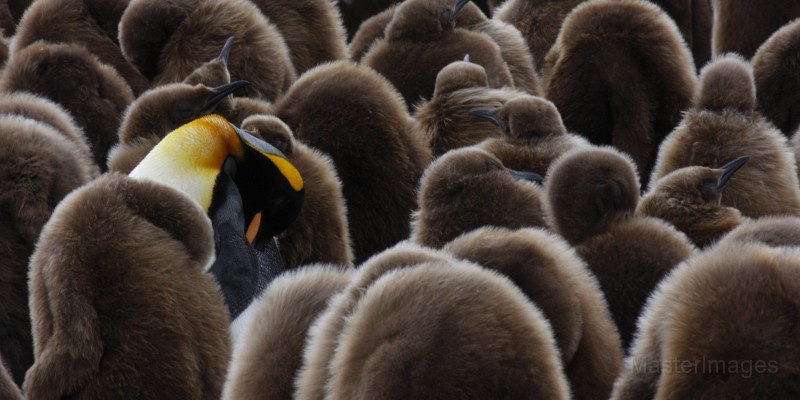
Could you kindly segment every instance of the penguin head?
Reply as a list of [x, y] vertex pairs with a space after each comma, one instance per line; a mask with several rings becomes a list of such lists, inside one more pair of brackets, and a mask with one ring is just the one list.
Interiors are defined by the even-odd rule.
[[230, 53], [234, 42], [234, 36], [227, 39], [222, 48], [219, 55], [215, 58], [205, 63], [198, 67], [183, 80], [183, 82], [190, 85], [203, 84], [208, 86], [217, 87], [229, 83], [231, 79], [228, 67], [228, 62], [230, 57]]
[[700, 72], [699, 84], [695, 95], [694, 104], [695, 109], [719, 112], [725, 109], [731, 109], [741, 112], [752, 112], [756, 106], [756, 91], [752, 65], [734, 52], [717, 57], [704, 67]]
[[207, 212], [211, 208], [215, 183], [222, 172], [223, 165], [230, 156], [236, 160], [236, 173], [234, 181], [241, 195], [246, 223], [250, 223], [258, 213], [262, 213], [259, 234], [272, 236], [286, 228], [298, 215], [303, 202], [304, 192], [303, 180], [298, 171], [279, 150], [248, 132], [235, 126], [219, 115], [211, 114], [191, 121], [166, 135], [128, 175], [135, 179], [147, 179], [156, 181], [179, 190], [192, 199]]
[[468, 61], [454, 61], [441, 69], [437, 75], [435, 83], [435, 87], [433, 96], [436, 97], [447, 95], [457, 90], [478, 87], [488, 87], [488, 78], [485, 70], [481, 65], [472, 63]]
[[242, 121], [242, 129], [252, 133], [276, 148], [287, 156], [292, 156], [294, 149], [294, 137], [291, 130], [283, 121], [276, 117], [271, 115], [251, 115]]
[[544, 98], [528, 95], [521, 95], [507, 101], [503, 106], [495, 110], [480, 108], [470, 109], [470, 114], [491, 122], [500, 128], [507, 137], [514, 139], [532, 139], [541, 138], [553, 135], [566, 135], [567, 132], [560, 115], [554, 104]]
[[455, 28], [455, 22], [458, 15], [463, 8], [470, 0], [407, 0], [398, 7], [392, 20], [386, 27], [386, 39], [390, 41], [403, 40], [418, 42], [425, 42], [435, 40], [444, 33]]

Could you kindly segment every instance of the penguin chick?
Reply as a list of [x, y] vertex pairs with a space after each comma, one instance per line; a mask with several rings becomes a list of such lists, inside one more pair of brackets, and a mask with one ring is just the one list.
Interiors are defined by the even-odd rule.
[[253, 2], [270, 22], [275, 25], [286, 43], [294, 68], [299, 75], [319, 64], [326, 62], [347, 59], [347, 37], [339, 11], [335, 3], [329, 0], [286, 0], [282, 1], [272, 0], [253, 0]]
[[134, 101], [124, 112], [118, 133], [119, 143], [110, 153], [108, 163], [110, 170], [126, 173], [130, 172], [159, 141], [170, 132], [198, 117], [212, 113], [227, 116], [232, 111], [233, 103], [227, 100], [230, 94], [249, 84], [245, 81], [237, 81], [215, 87], [211, 87], [201, 84], [191, 85], [184, 83], [166, 84], [147, 91]]
[[695, 249], [686, 236], [664, 221], [655, 218], [635, 216], [634, 211], [639, 200], [638, 180], [633, 162], [622, 153], [609, 147], [571, 150], [552, 163], [545, 184], [545, 208], [552, 229], [566, 239], [586, 262], [600, 283], [621, 336], [624, 349], [628, 346], [634, 332], [636, 320], [645, 301], [656, 284], [679, 263], [691, 256]]
[[117, 132], [123, 111], [134, 99], [131, 89], [115, 69], [103, 63], [85, 48], [75, 44], [53, 44], [39, 41], [31, 44], [17, 52], [9, 61], [0, 78], [0, 90], [10, 92], [27, 91], [54, 101], [68, 111], [83, 130], [90, 144], [95, 163], [104, 171], [109, 150], [118, 141]]
[[487, 80], [485, 71], [480, 65], [462, 61], [455, 61], [441, 70], [437, 76], [435, 89], [431, 99], [420, 103], [416, 108], [414, 115], [414, 131], [420, 136], [425, 138], [434, 155], [438, 157], [452, 149], [473, 145], [487, 138], [500, 136], [503, 132], [495, 125], [477, 120], [468, 114], [469, 110], [475, 108], [497, 108], [513, 97], [524, 94], [520, 90], [505, 88], [496, 89], [487, 87]]
[[597, 280], [571, 247], [561, 238], [545, 230], [528, 228], [514, 231], [501, 228], [484, 227], [463, 235], [448, 243], [443, 249], [460, 258], [468, 260], [507, 276], [543, 313], [551, 325], [573, 398], [577, 399], [609, 397], [615, 379], [621, 370], [623, 353], [620, 338]]
[[505, 0], [495, 8], [492, 15], [494, 20], [510, 24], [518, 29], [525, 40], [532, 56], [534, 66], [537, 68], [537, 73], [542, 68], [546, 54], [555, 42], [562, 24], [569, 12], [586, 0], [572, 0], [550, 1], [545, 2], [526, 0]]
[[374, 399], [442, 398], [476, 399], [530, 397], [534, 398], [567, 399], [570, 395], [551, 329], [542, 313], [506, 278], [470, 263], [462, 261], [424, 263], [410, 268], [387, 272], [368, 288], [347, 319], [333, 360], [327, 398]]
[[260, 298], [254, 301], [251, 320], [247, 324], [241, 339], [235, 343], [232, 359], [223, 393], [223, 399], [242, 399], [263, 398], [265, 394], [264, 388], [269, 388], [267, 397], [278, 399], [292, 398], [295, 375], [301, 366], [306, 334], [316, 317], [325, 310], [331, 297], [342, 291], [351, 280], [352, 270], [338, 268], [333, 265], [319, 264], [306, 266], [286, 273], [275, 279]]
[[148, 79], [124, 57], [120, 46], [118, 25], [131, 0], [94, 1], [90, 0], [56, 0], [43, 2], [32, 2], [20, 21], [11, 45], [11, 53], [16, 54], [39, 40], [54, 43], [71, 43], [79, 45], [89, 50], [104, 64], [111, 66], [123, 79], [136, 97], [150, 86]]
[[330, 157], [321, 152], [295, 140], [289, 128], [275, 116], [255, 115], [246, 119], [242, 124], [242, 128], [263, 139], [274, 146], [284, 154], [289, 162], [297, 168], [305, 183], [305, 188], [303, 206], [296, 220], [284, 231], [278, 237], [280, 252], [289, 269], [312, 263], [328, 263], [346, 266], [353, 266], [345, 202], [342, 192], [342, 186]]
[[755, 219], [746, 219], [739, 225], [728, 233], [720, 240], [719, 245], [728, 244], [739, 244], [756, 243], [772, 247], [779, 247], [784, 246], [795, 247], [800, 246], [800, 218], [796, 217], [782, 216], [766, 216]]
[[683, 111], [689, 107], [696, 84], [695, 67], [688, 49], [672, 19], [656, 6], [646, 1], [634, 0], [593, 0], [576, 7], [565, 20], [558, 38], [547, 55], [543, 72], [545, 84], [545, 97], [557, 107], [568, 130], [583, 135], [592, 143], [598, 145], [612, 145], [631, 156], [639, 169], [642, 187], [646, 187], [661, 142], [680, 122]]
[[422, 245], [439, 248], [462, 234], [484, 226], [495, 226], [516, 229], [524, 227], [543, 227], [547, 225], [541, 202], [542, 191], [537, 184], [529, 181], [540, 176], [517, 172], [507, 168], [495, 157], [485, 151], [473, 148], [451, 150], [433, 162], [420, 180], [419, 191], [419, 208], [412, 216], [412, 240]]
[[56, 205], [70, 192], [94, 178], [97, 172], [93, 163], [85, 158], [84, 149], [68, 139], [49, 125], [19, 116], [1, 115], [0, 120], [0, 183], [0, 242], [0, 301], [0, 351], [15, 382], [21, 386], [26, 371], [33, 363], [33, 343], [29, 308], [28, 261], [35, 248], [42, 228], [51, 216]]
[[511, 99], [495, 110], [477, 108], [470, 110], [470, 114], [487, 120], [497, 126], [504, 133], [500, 137], [487, 139], [476, 146], [496, 156], [508, 168], [533, 172], [544, 176], [552, 162], [562, 154], [574, 148], [591, 146], [582, 136], [567, 133], [557, 109], [550, 101], [539, 97], [523, 95]]
[[698, 166], [685, 167], [676, 170], [656, 181], [650, 191], [640, 200], [635, 214], [659, 218], [670, 223], [686, 235], [698, 247], [706, 247], [715, 242], [745, 220], [737, 208], [722, 206], [721, 201], [723, 189], [729, 180], [750, 158], [740, 157], [717, 169]]
[[662, 143], [651, 180], [656, 180], [679, 168], [695, 165], [715, 168], [740, 156], [745, 152], [750, 158], [747, 167], [735, 175], [727, 185], [721, 205], [737, 208], [744, 216], [753, 217], [777, 214], [800, 215], [800, 189], [794, 157], [785, 137], [755, 109], [756, 100], [754, 92], [752, 69], [747, 62], [736, 55], [725, 55], [714, 60], [701, 70], [700, 82], [693, 106], [686, 111], [680, 124]]
[[714, 14], [714, 21], [712, 33], [712, 55], [717, 56], [728, 53], [736, 53], [747, 59], [751, 59], [763, 43], [775, 32], [796, 18], [800, 16], [800, 3], [793, 1], [784, 1], [777, 3], [764, 3], [752, 0], [739, 1], [734, 4], [723, 0], [712, 0], [712, 6]]
[[366, 19], [359, 25], [357, 30], [348, 44], [348, 51], [350, 59], [355, 62], [361, 62], [364, 56], [376, 42], [380, 41], [384, 38], [386, 27], [391, 21], [400, 3], [398, 2], [375, 14]]
[[692, 257], [664, 279], [650, 299], [639, 323], [637, 337], [626, 365], [615, 386], [611, 399], [745, 398], [794, 399], [800, 391], [798, 383], [798, 348], [794, 339], [799, 334], [795, 317], [800, 309], [795, 293], [800, 287], [800, 251], [795, 248], [772, 248], [755, 243], [739, 243], [723, 246], [721, 245]]
[[455, 18], [468, 0], [409, 0], [399, 5], [392, 20], [386, 28], [384, 40], [374, 44], [363, 58], [361, 63], [378, 71], [397, 87], [410, 109], [419, 101], [432, 98], [436, 76], [440, 70], [453, 61], [462, 60], [466, 54], [470, 54], [470, 61], [480, 65], [486, 70], [489, 86], [495, 88], [506, 86], [513, 87], [513, 80], [497, 44], [486, 35], [455, 27]]
[[661, 8], [674, 20], [684, 39], [691, 51], [696, 68], [700, 68], [706, 64], [711, 58], [711, 51], [712, 29], [714, 16], [710, 0], [649, 0]]
[[409, 215], [416, 207], [416, 190], [419, 177], [430, 162], [431, 154], [423, 139], [411, 131], [412, 123], [402, 99], [386, 80], [372, 69], [345, 61], [340, 61], [319, 66], [306, 72], [273, 107], [274, 115], [285, 122], [298, 140], [329, 155], [333, 161], [342, 185], [353, 249], [354, 262], [358, 263], [408, 237], [410, 229]]
[[0, 357], [0, 398], [11, 400], [23, 400], [22, 394], [19, 388], [12, 379], [3, 362], [2, 357]]
[[94, 162], [89, 143], [83, 131], [68, 112], [62, 107], [48, 98], [25, 92], [0, 93], [0, 116], [18, 116], [36, 121], [50, 126], [60, 133], [66, 138], [75, 143], [82, 154], [82, 163], [91, 166], [94, 171], [91, 175], [92, 179], [99, 174], [99, 167]]
[[[800, 87], [800, 82], [797, 78], [798, 70], [796, 64], [800, 58], [800, 41], [796, 38], [800, 31], [800, 20], [795, 20], [780, 28], [767, 39], [758, 49], [751, 59], [753, 71], [758, 109], [763, 115], [780, 129], [789, 138], [800, 128], [800, 119], [797, 115], [796, 105], [800, 98], [795, 93], [796, 89]], [[800, 5], [798, 5], [798, 16], [800, 16]]]
[[126, 58], [151, 80], [154, 86], [181, 81], [200, 65], [217, 56], [221, 39], [233, 36], [236, 44], [231, 51], [228, 66], [232, 80], [248, 80], [252, 84], [242, 92], [242, 96], [259, 98], [272, 101], [286, 90], [297, 75], [291, 61], [288, 48], [278, 29], [249, 0], [185, 0], [166, 2], [154, 0], [132, 0], [122, 16], [119, 26], [119, 35], [122, 51]]

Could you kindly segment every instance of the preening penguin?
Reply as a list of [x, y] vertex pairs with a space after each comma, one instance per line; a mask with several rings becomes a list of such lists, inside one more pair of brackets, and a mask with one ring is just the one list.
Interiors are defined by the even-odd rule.
[[33, 363], [33, 343], [29, 308], [28, 263], [36, 245], [42, 228], [51, 216], [55, 207], [68, 193], [91, 180], [97, 173], [97, 168], [86, 156], [85, 150], [49, 125], [19, 116], [1, 115], [0, 120], [0, 221], [0, 315], [0, 352], [15, 382], [21, 386], [26, 371]]
[[640, 172], [641, 184], [645, 188], [656, 159], [660, 143], [680, 122], [683, 111], [689, 107], [696, 84], [696, 73], [692, 57], [675, 24], [660, 8], [646, 1], [634, 0], [593, 0], [577, 6], [565, 20], [558, 38], [546, 57], [543, 73], [545, 85], [545, 97], [557, 106], [567, 130], [583, 135], [592, 143], [598, 145], [611, 145], [631, 156]]
[[433, 93], [436, 77], [439, 71], [451, 62], [464, 59], [465, 54], [470, 54], [470, 61], [483, 66], [487, 74], [489, 86], [496, 88], [507, 86], [513, 87], [513, 80], [497, 44], [486, 35], [455, 27], [455, 20], [461, 10], [469, 0], [410, 0], [402, 2], [397, 8], [391, 21], [386, 28], [384, 39], [372, 46], [362, 59], [362, 63], [376, 70], [392, 82], [403, 97], [410, 109], [421, 100], [430, 98]]
[[712, 55], [716, 56], [728, 53], [736, 53], [747, 59], [752, 58], [762, 44], [781, 27], [800, 16], [800, 3], [795, 0], [765, 3], [757, 0], [744, 0], [733, 2], [722, 0], [712, 0], [714, 19], [712, 35]]
[[715, 242], [745, 220], [738, 209], [721, 205], [722, 191], [729, 180], [750, 159], [744, 155], [719, 168], [712, 168], [700, 166], [691, 166], [678, 169], [653, 182], [650, 191], [643, 196], [636, 209], [636, 214], [664, 219], [688, 236], [697, 247], [705, 247]]
[[179, 0], [167, 2], [156, 0], [132, 0], [122, 16], [119, 26], [120, 43], [124, 56], [145, 75], [155, 85], [182, 81], [198, 66], [217, 56], [221, 42], [226, 38], [233, 36], [236, 44], [231, 50], [228, 66], [232, 80], [248, 80], [252, 84], [242, 92], [244, 96], [260, 98], [270, 101], [274, 100], [288, 88], [297, 75], [291, 61], [288, 48], [278, 29], [259, 10], [250, 0]]
[[[797, 91], [800, 86], [799, 71], [797, 65], [800, 60], [800, 41], [798, 37], [800, 33], [800, 20], [795, 20], [782, 27], [770, 36], [756, 51], [751, 60], [753, 71], [758, 110], [788, 137], [793, 136], [800, 126], [800, 118], [797, 105], [800, 100]], [[800, 4], [797, 11], [800, 12]]]
[[795, 294], [800, 288], [800, 249], [787, 247], [770, 247], [755, 243], [739, 243], [724, 245], [721, 241], [718, 246], [696, 255], [683, 264], [661, 283], [650, 299], [639, 323], [637, 337], [623, 372], [616, 383], [612, 400], [640, 399], [733, 398], [792, 399], [800, 393], [797, 338], [799, 333], [796, 316], [800, 310], [800, 304]]
[[540, 175], [509, 170], [497, 158], [482, 150], [469, 147], [450, 151], [437, 158], [429, 167], [420, 180], [418, 204], [419, 208], [412, 216], [412, 240], [422, 245], [439, 248], [462, 234], [484, 226], [497, 226], [511, 229], [546, 226], [546, 219], [542, 207], [542, 193], [538, 184], [530, 181], [541, 181]]
[[[218, 116], [207, 116], [184, 126], [167, 135], [128, 176], [110, 173], [73, 192], [61, 203], [45, 227], [31, 262], [31, 302], [36, 361], [27, 374], [23, 390], [31, 398], [58, 398], [67, 394], [92, 398], [219, 398], [230, 355], [229, 315], [219, 288], [225, 293], [226, 279], [217, 284], [206, 272], [230, 261], [218, 254], [214, 261], [213, 219], [226, 216], [214, 212], [214, 191], [230, 171], [222, 167], [229, 155], [239, 161], [234, 181], [240, 192], [245, 222], [251, 220], [255, 209], [261, 209], [265, 223], [259, 229], [270, 234], [286, 227], [287, 219], [274, 219], [272, 213], [296, 214], [302, 194], [302, 180], [296, 170], [270, 146]], [[271, 185], [246, 185], [254, 173]], [[205, 213], [212, 213], [212, 224]]]
[[486, 109], [476, 108], [469, 111], [471, 115], [488, 120], [498, 127], [503, 133], [500, 137], [487, 139], [476, 146], [493, 154], [508, 168], [532, 172], [545, 176], [551, 163], [562, 154], [574, 148], [590, 146], [589, 142], [580, 136], [568, 133], [555, 106], [548, 100], [536, 96], [524, 95], [510, 99], [497, 109]]
[[412, 121], [401, 98], [391, 84], [370, 68], [343, 61], [321, 65], [306, 72], [274, 106], [274, 115], [286, 123], [298, 140], [329, 155], [333, 161], [341, 182], [348, 213], [348, 222], [354, 254], [354, 262], [359, 263], [409, 236], [409, 215], [416, 207], [416, 190], [419, 177], [430, 162], [431, 154], [423, 139], [411, 132]]
[[44, 41], [54, 43], [73, 43], [84, 47], [90, 51], [103, 63], [113, 67], [136, 96], [151, 86], [148, 79], [124, 57], [120, 47], [118, 26], [124, 11], [131, 0], [110, 0], [104, 1], [82, 0], [55, 0], [53, 1], [33, 1], [22, 17], [11, 45], [11, 53], [16, 54], [37, 41]]
[[278, 235], [279, 250], [289, 269], [312, 263], [327, 263], [345, 266], [353, 266], [352, 254], [345, 201], [342, 191], [342, 185], [337, 175], [333, 162], [329, 156], [296, 140], [288, 126], [274, 116], [256, 115], [246, 118], [241, 127], [276, 147], [299, 172], [305, 183], [303, 206], [297, 218], [288, 228]]
[[572, 248], [560, 237], [542, 229], [522, 229], [514, 231], [501, 228], [484, 227], [460, 236], [443, 247], [444, 251], [505, 275], [540, 309], [551, 325], [567, 378], [571, 387], [572, 399], [606, 398], [610, 395], [614, 381], [622, 368], [623, 351], [619, 334], [610, 314], [605, 298], [596, 279]]
[[716, 168], [746, 153], [750, 158], [747, 166], [734, 176], [727, 185], [722, 200], [723, 205], [738, 208], [743, 216], [752, 217], [776, 214], [800, 215], [800, 188], [794, 157], [785, 136], [762, 116], [755, 108], [756, 101], [752, 70], [749, 63], [736, 55], [725, 55], [714, 60], [701, 70], [700, 82], [692, 107], [686, 111], [681, 123], [662, 143], [651, 180], [656, 180], [679, 168], [695, 165]]
[[609, 147], [577, 149], [564, 154], [551, 165], [545, 181], [545, 205], [551, 228], [573, 245], [598, 279], [605, 295], [623, 341], [623, 347], [627, 347], [635, 330], [636, 320], [645, 301], [656, 284], [678, 264], [692, 255], [695, 249], [686, 236], [671, 225], [659, 219], [633, 215], [639, 199], [638, 180], [633, 162], [622, 153]]
[[0, 77], [0, 90], [11, 92], [20, 91], [27, 91], [54, 101], [67, 110], [83, 130], [90, 144], [95, 163], [104, 171], [109, 150], [118, 141], [117, 132], [121, 119], [121, 115], [134, 98], [130, 87], [114, 68], [102, 62], [88, 50], [77, 44], [54, 44], [40, 41], [31, 44], [15, 53], [8, 63]]
[[239, 340], [235, 342], [231, 363], [223, 393], [223, 399], [251, 399], [258, 398], [289, 399], [293, 396], [295, 375], [302, 365], [302, 356], [306, 341], [306, 334], [316, 317], [326, 309], [330, 298], [344, 289], [351, 280], [352, 270], [319, 264], [307, 266], [284, 274], [274, 280], [260, 298], [252, 303], [252, 316]]

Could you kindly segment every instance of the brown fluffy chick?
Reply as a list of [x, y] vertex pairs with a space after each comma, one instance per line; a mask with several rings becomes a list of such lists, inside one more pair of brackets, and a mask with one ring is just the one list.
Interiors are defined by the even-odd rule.
[[53, 0], [53, 1], [33, 1], [20, 21], [10, 49], [12, 54], [18, 53], [28, 46], [38, 41], [45, 41], [55, 43], [75, 43], [91, 51], [101, 62], [114, 68], [125, 81], [136, 96], [151, 86], [149, 80], [131, 63], [124, 57], [120, 46], [118, 25], [131, 0]]
[[302, 365], [302, 357], [306, 342], [306, 334], [314, 321], [326, 308], [331, 297], [342, 291], [351, 282], [352, 270], [338, 268], [332, 265], [322, 265], [318, 264], [287, 272], [275, 279], [261, 296], [250, 306], [253, 310], [242, 336], [235, 344], [222, 398], [227, 399], [253, 399], [257, 398], [288, 399], [293, 397], [295, 376]]
[[435, 160], [420, 179], [418, 201], [420, 208], [413, 213], [411, 238], [414, 242], [438, 249], [462, 234], [484, 226], [495, 226], [516, 229], [526, 227], [546, 227], [546, 221], [542, 207], [542, 193], [539, 184], [529, 181], [542, 178], [536, 174], [522, 173], [505, 168], [500, 160], [483, 150], [469, 147], [450, 151]]
[[721, 241], [718, 246], [696, 255], [683, 264], [661, 283], [651, 298], [639, 322], [637, 337], [624, 370], [616, 383], [612, 400], [638, 399], [739, 398], [768, 399], [793, 399], [800, 395], [800, 350], [796, 339], [800, 334], [796, 317], [800, 311], [800, 302], [795, 294], [800, 288], [800, 249], [786, 247], [774, 248], [755, 243], [739, 243], [724, 245]]
[[9, 372], [8, 372], [1, 356], [0, 357], [0, 398], [8, 400], [23, 400], [22, 392], [16, 383], [12, 379]]
[[611, 392], [614, 380], [622, 369], [623, 351], [619, 334], [597, 280], [573, 249], [561, 237], [543, 229], [522, 229], [514, 231], [501, 228], [484, 227], [460, 236], [442, 248], [459, 258], [468, 260], [507, 276], [543, 313], [551, 325], [567, 379], [570, 383], [572, 399], [607, 398]]
[[319, 263], [328, 263], [352, 267], [353, 261], [345, 202], [342, 192], [342, 184], [338, 177], [334, 164], [329, 156], [296, 140], [288, 126], [275, 116], [255, 115], [244, 120], [241, 127], [276, 147], [299, 172], [303, 178], [305, 188], [303, 206], [297, 219], [285, 230], [277, 236], [280, 252], [286, 263], [286, 269], [293, 269], [306, 264]]
[[29, 45], [14, 54], [0, 76], [0, 90], [11, 92], [26, 91], [50, 99], [67, 110], [83, 130], [90, 145], [95, 163], [104, 171], [109, 150], [118, 141], [117, 130], [120, 124], [122, 113], [134, 98], [130, 87], [114, 68], [102, 62], [85, 48], [77, 44], [54, 44], [40, 41]]
[[[798, 112], [798, 104], [800, 97], [797, 93], [800, 84], [798, 63], [800, 63], [800, 42], [797, 38], [800, 33], [800, 19], [787, 24], [776, 31], [760, 46], [751, 59], [753, 71], [758, 110], [788, 137], [793, 136], [800, 125], [800, 116]], [[800, 13], [800, 2], [797, 9]]]
[[455, 61], [441, 70], [437, 76], [435, 89], [431, 99], [417, 105], [414, 115], [414, 131], [420, 136], [425, 138], [435, 157], [439, 156], [452, 149], [473, 145], [491, 137], [498, 137], [502, 135], [502, 131], [492, 123], [481, 121], [469, 115], [469, 110], [476, 108], [497, 108], [512, 98], [525, 93], [518, 90], [509, 88], [496, 89], [487, 87], [487, 80], [485, 71], [480, 65], [463, 61]]
[[321, 65], [306, 72], [274, 106], [274, 115], [286, 123], [299, 141], [328, 154], [332, 159], [341, 182], [348, 213], [348, 222], [354, 254], [354, 262], [358, 263], [408, 237], [410, 231], [409, 216], [416, 206], [416, 184], [430, 161], [431, 154], [423, 139], [411, 132], [412, 120], [401, 97], [386, 79], [370, 68], [344, 61]]
[[628, 157], [612, 147], [577, 149], [564, 154], [551, 165], [545, 184], [545, 206], [552, 229], [564, 237], [576, 250], [599, 280], [626, 349], [631, 340], [635, 329], [636, 320], [648, 296], [657, 283], [677, 265], [693, 253], [694, 247], [685, 235], [660, 219], [633, 215], [639, 200], [638, 181], [634, 165]]
[[698, 69], [703, 67], [711, 58], [711, 45], [713, 20], [714, 16], [710, 0], [649, 0], [661, 8], [673, 19], [680, 30], [683, 38], [691, 50], [695, 65]]
[[532, 398], [565, 399], [571, 397], [550, 326], [542, 314], [513, 283], [503, 276], [468, 262], [439, 261], [426, 263], [386, 273], [370, 285], [347, 318], [331, 366], [331, 373], [326, 398], [379, 399], [439, 398], [443, 399]]
[[765, 216], [755, 219], [747, 219], [720, 240], [720, 245], [733, 243], [734, 245], [739, 244], [756, 243], [772, 247], [779, 247], [783, 246], [796, 247], [800, 246], [800, 218], [789, 216]]
[[736, 55], [726, 55], [715, 59], [701, 70], [700, 81], [693, 105], [685, 114], [680, 124], [662, 143], [652, 177], [654, 181], [679, 168], [695, 165], [716, 168], [746, 153], [750, 158], [747, 167], [740, 171], [727, 185], [722, 201], [722, 205], [738, 208], [744, 216], [753, 217], [775, 214], [800, 215], [800, 188], [794, 157], [785, 137], [755, 109], [756, 101], [752, 70], [749, 63]]
[[222, 42], [233, 35], [236, 44], [231, 51], [228, 66], [232, 80], [248, 80], [251, 84], [240, 95], [272, 101], [285, 92], [297, 76], [285, 42], [275, 25], [266, 18], [250, 0], [179, 0], [167, 2], [156, 0], [132, 0], [122, 16], [119, 26], [119, 37], [124, 56], [156, 85], [183, 81], [195, 68], [217, 56]]
[[656, 181], [648, 193], [643, 196], [636, 209], [637, 215], [649, 216], [665, 220], [687, 235], [696, 246], [702, 248], [714, 243], [745, 220], [738, 209], [722, 205], [721, 201], [723, 189], [729, 180], [750, 158], [740, 157], [719, 168], [691, 166], [675, 170]]
[[44, 229], [30, 263], [31, 310], [36, 361], [27, 373], [23, 389], [28, 398], [60, 398], [66, 395], [88, 398], [148, 399], [167, 398], [219, 399], [230, 355], [229, 317], [220, 290], [212, 275], [205, 272], [213, 260], [214, 242], [211, 225], [203, 209], [183, 193], [161, 184], [110, 173], [73, 192], [62, 202]]
[[86, 157], [85, 148], [67, 138], [63, 134], [47, 124], [20, 116], [2, 115], [0, 121], [0, 218], [0, 319], [0, 352], [15, 382], [21, 386], [26, 371], [33, 363], [33, 345], [29, 307], [28, 264], [42, 229], [59, 203], [68, 193], [93, 179], [97, 174], [97, 167]]
[[535, 1], [531, 0], [506, 0], [493, 9], [493, 19], [511, 24], [519, 30], [526, 41], [531, 53], [537, 72], [542, 68], [546, 54], [556, 41], [563, 22], [569, 12], [585, 0]]
[[781, 27], [800, 16], [800, 2], [793, 0], [767, 3], [756, 0], [744, 0], [733, 2], [722, 0], [712, 0], [714, 19], [712, 35], [712, 55], [716, 56], [732, 52], [740, 55], [747, 59], [752, 58], [762, 44]]
[[386, 27], [392, 20], [400, 2], [398, 2], [375, 14], [366, 19], [361, 23], [348, 44], [348, 51], [350, 60], [357, 62], [361, 61], [363, 57], [375, 43], [383, 40], [385, 33]]
[[487, 139], [476, 146], [496, 156], [507, 167], [512, 169], [532, 172], [545, 176], [551, 163], [562, 154], [574, 148], [590, 146], [589, 142], [581, 136], [568, 133], [555, 106], [549, 101], [540, 97], [525, 95], [510, 99], [498, 109], [472, 109], [469, 114], [491, 121], [504, 133], [500, 137]]
[[696, 74], [691, 55], [674, 22], [660, 8], [646, 1], [634, 0], [593, 0], [576, 7], [565, 20], [558, 38], [547, 56], [543, 73], [545, 84], [545, 97], [556, 105], [568, 130], [583, 135], [593, 144], [614, 146], [632, 157], [640, 173], [641, 185], [645, 188], [656, 159], [660, 143], [680, 122], [683, 111], [690, 105], [696, 84]]
[[275, 25], [283, 37], [288, 48], [291, 59], [297, 74], [299, 75], [319, 64], [330, 61], [343, 60], [347, 58], [347, 39], [341, 16], [335, 2], [331, 0], [252, 0], [270, 22]]
[[489, 37], [483, 34], [455, 27], [455, 19], [468, 0], [411, 0], [402, 2], [397, 8], [391, 21], [386, 27], [384, 39], [372, 46], [362, 59], [363, 64], [376, 70], [396, 86], [411, 110], [420, 101], [431, 98], [434, 90], [436, 77], [440, 70], [453, 61], [462, 60], [468, 54], [471, 62], [481, 65], [486, 70], [489, 86], [496, 88], [507, 86], [513, 87], [513, 80], [497, 44]]

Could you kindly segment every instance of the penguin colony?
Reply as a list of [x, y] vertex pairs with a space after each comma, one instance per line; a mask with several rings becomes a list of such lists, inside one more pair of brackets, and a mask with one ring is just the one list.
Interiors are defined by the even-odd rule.
[[502, 399], [799, 398], [800, 394], [800, 200], [797, 63], [800, 58], [800, 2], [637, 0], [504, 1], [432, 0], [375, 1], [357, 0], [8, 0], [0, 10], [0, 399], [406, 399], [411, 398]]

